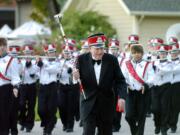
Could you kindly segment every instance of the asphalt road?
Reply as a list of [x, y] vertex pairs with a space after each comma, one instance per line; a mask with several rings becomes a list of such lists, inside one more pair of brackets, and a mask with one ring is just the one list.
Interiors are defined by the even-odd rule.
[[[59, 119], [58, 122], [54, 130], [53, 131], [52, 135], [82, 135], [82, 128], [79, 127], [79, 122], [76, 123], [74, 128], [74, 132], [70, 133], [63, 132], [62, 129], [62, 125]], [[154, 125], [152, 117], [151, 118], [147, 118], [146, 120], [145, 131], [145, 135], [154, 135]], [[19, 131], [19, 135], [42, 135], [42, 128], [40, 126], [40, 122], [36, 122], [35, 126], [32, 131], [31, 133], [27, 133], [24, 131]], [[124, 118], [124, 114], [123, 116], [122, 121], [122, 126], [119, 132], [115, 133], [112, 134], [114, 135], [130, 135], [130, 130], [128, 125]], [[179, 122], [177, 127], [179, 127], [177, 130], [177, 132], [173, 134], [172, 134], [169, 129], [168, 134], [169, 135], [180, 135], [180, 126], [180, 122]]]

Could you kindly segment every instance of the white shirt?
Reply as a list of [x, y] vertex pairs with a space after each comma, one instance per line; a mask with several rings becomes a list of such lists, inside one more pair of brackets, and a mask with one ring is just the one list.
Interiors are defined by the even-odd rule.
[[5, 77], [10, 79], [11, 81], [4, 80], [0, 78], [0, 86], [2, 86], [8, 84], [16, 85], [20, 83], [21, 82], [19, 74], [19, 70], [18, 61], [16, 58], [12, 58], [14, 59], [12, 60], [7, 71], [7, 74], [5, 74], [6, 68], [9, 61], [11, 57], [7, 55], [8, 56], [6, 56], [2, 58], [0, 58], [0, 71]]
[[172, 69], [173, 77], [173, 78], [171, 82], [172, 84], [175, 83], [180, 82], [180, 60], [179, 59], [175, 61], [170, 62], [172, 63], [173, 71]]
[[[153, 75], [154, 77], [154, 73], [151, 62], [146, 69], [146, 71], [143, 79], [143, 74], [145, 67], [146, 63], [147, 63], [146, 61], [142, 61], [138, 63], [136, 63], [131, 60], [132, 66], [133, 64], [134, 69], [140, 78], [146, 83], [150, 85]], [[133, 77], [129, 71], [126, 64], [123, 65], [125, 65], [124, 74], [124, 78], [125, 76], [126, 81], [129, 86], [131, 90], [136, 90], [138, 91], [142, 89], [142, 84]]]
[[154, 85], [156, 86], [160, 86], [164, 84], [169, 83], [172, 81], [173, 77], [172, 71], [173, 67], [172, 69], [172, 64], [168, 61], [160, 63], [160, 61], [158, 60], [156, 61], [155, 61], [154, 65], [156, 68], [156, 69], [153, 81], [154, 81]]
[[57, 82], [57, 75], [60, 69], [60, 63], [56, 61], [49, 62], [48, 60], [43, 60], [43, 67], [41, 68], [39, 68], [39, 78], [40, 84], [45, 85], [49, 84], [53, 82]]
[[61, 67], [59, 71], [59, 79], [60, 83], [65, 84], [63, 85], [68, 84], [69, 84], [73, 83], [74, 85], [75, 81], [73, 81], [73, 77], [71, 72], [69, 75], [68, 70], [69, 69], [71, 68], [73, 71], [73, 60], [71, 59], [72, 60], [68, 60], [62, 59], [60, 62], [60, 67]]
[[[34, 61], [31, 61], [32, 64], [31, 67], [27, 68], [26, 65], [26, 60], [23, 60], [21, 61], [23, 66], [22, 75], [22, 83], [25, 84], [32, 84], [36, 82], [38, 78], [37, 76], [39, 75], [37, 74], [39, 69], [35, 63]], [[33, 78], [29, 76], [33, 74], [34, 74], [35, 76]]]
[[[101, 66], [103, 64], [99, 64], [99, 66], [96, 62], [94, 65], [94, 67], [95, 75], [97, 83], [98, 85], [99, 83], [100, 78]], [[102, 63], [102, 62], [101, 61], [101, 63]]]

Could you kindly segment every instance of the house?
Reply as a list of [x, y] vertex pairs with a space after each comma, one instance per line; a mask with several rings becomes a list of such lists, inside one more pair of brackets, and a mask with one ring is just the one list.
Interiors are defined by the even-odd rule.
[[147, 44], [148, 39], [152, 37], [159, 37], [164, 39], [165, 40], [170, 36], [175, 36], [180, 39], [180, 4], [180, 0], [72, 0], [71, 2], [72, 4], [76, 9], [81, 11], [92, 10], [96, 11], [103, 15], [108, 16], [108, 20], [116, 30], [118, 35], [119, 40], [123, 43], [127, 42], [129, 34], [139, 34], [140, 38], [140, 42], [144, 44]]
[[33, 20], [30, 18], [31, 12], [32, 14], [33, 7], [31, 1], [32, 0], [16, 0], [17, 4], [16, 9], [16, 18], [15, 16], [16, 23], [16, 27], [17, 27], [28, 21]]
[[0, 28], [5, 24], [6, 24], [12, 28], [16, 27], [15, 26], [15, 10], [16, 4], [15, 0], [10, 0], [12, 1], [6, 2], [4, 1], [0, 2]]

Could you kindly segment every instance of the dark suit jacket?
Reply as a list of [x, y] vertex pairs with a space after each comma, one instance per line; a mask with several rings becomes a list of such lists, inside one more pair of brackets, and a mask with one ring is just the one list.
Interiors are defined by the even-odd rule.
[[89, 114], [92, 110], [95, 104], [98, 106], [98, 109], [101, 110], [103, 119], [106, 120], [112, 120], [113, 118], [113, 113], [115, 108], [114, 105], [115, 100], [114, 99], [114, 93], [113, 86], [116, 86], [116, 90], [118, 91], [120, 97], [125, 99], [126, 93], [126, 83], [119, 66], [117, 58], [112, 55], [106, 53], [103, 55], [101, 69], [99, 84], [99, 86], [97, 83], [94, 70], [94, 67], [92, 63], [92, 58], [91, 53], [87, 53], [87, 54], [80, 55], [77, 61], [77, 69], [78, 67], [80, 73], [80, 77], [87, 99], [85, 100], [81, 94], [80, 103], [80, 111], [81, 119], [84, 120]]

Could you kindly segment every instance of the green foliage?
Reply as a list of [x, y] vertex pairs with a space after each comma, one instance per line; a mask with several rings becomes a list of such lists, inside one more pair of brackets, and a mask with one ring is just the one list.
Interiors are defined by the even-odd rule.
[[114, 30], [110, 24], [109, 24], [107, 20], [108, 18], [105, 16], [100, 15], [96, 12], [92, 11], [89, 11], [81, 13], [77, 11], [68, 10], [64, 15], [62, 19], [62, 24], [67, 37], [69, 37], [75, 39], [79, 41], [79, 40], [87, 38], [90, 35], [94, 33], [103, 32], [107, 37], [111, 37], [115, 35], [116, 33], [115, 28]]
[[[117, 34], [116, 33], [116, 32], [108, 22], [107, 20], [108, 18], [99, 14], [96, 12], [92, 11], [88, 11], [84, 12], [76, 11], [75, 8], [70, 7], [65, 13], [62, 19], [62, 24], [67, 37], [75, 39], [77, 41], [79, 41], [86, 38], [90, 35], [94, 33], [102, 32], [103, 34], [104, 32], [107, 37], [111, 37]], [[36, 0], [32, 0], [32, 3], [34, 7], [34, 9], [31, 15], [31, 16], [35, 21], [48, 24], [51, 28], [53, 32], [53, 34], [50, 40], [61, 45], [63, 40], [60, 37], [59, 26], [54, 27], [55, 22], [54, 18], [50, 17], [52, 12], [51, 10], [47, 10], [48, 8], [48, 4], [49, 0], [40, 0], [42, 1]], [[61, 6], [64, 4], [65, 0], [57, 0], [57, 1]]]
[[48, 0], [40, 0], [42, 1], [36, 0], [32, 0], [32, 4], [34, 8], [34, 9], [31, 14], [31, 18], [36, 21], [42, 23], [44, 23], [46, 19], [47, 19], [49, 14], [47, 9], [48, 5], [46, 4], [48, 4]]

